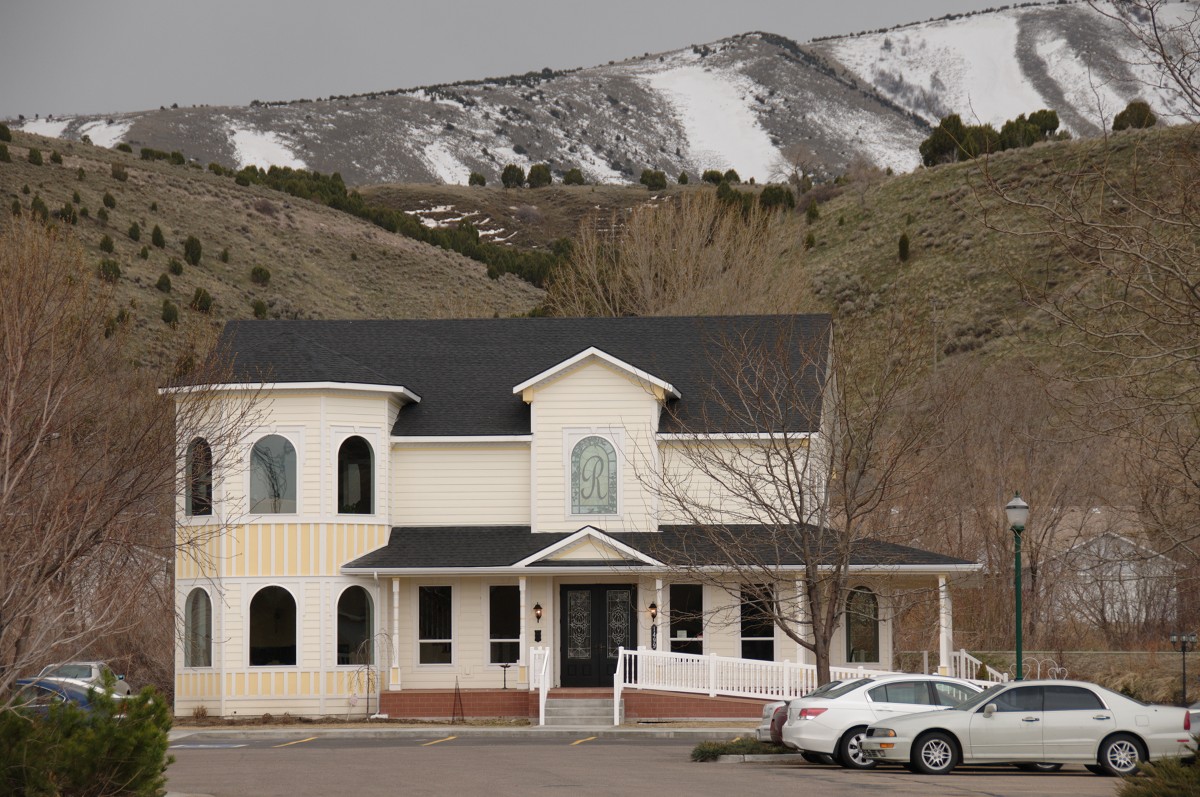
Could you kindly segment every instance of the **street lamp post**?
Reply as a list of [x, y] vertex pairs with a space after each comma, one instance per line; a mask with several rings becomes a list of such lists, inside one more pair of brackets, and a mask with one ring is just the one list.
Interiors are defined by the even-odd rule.
[[1196, 632], [1188, 633], [1173, 633], [1168, 636], [1174, 650], [1181, 652], [1182, 666], [1181, 697], [1183, 706], [1188, 707], [1186, 657], [1188, 652], [1196, 650], [1197, 636]]
[[1006, 514], [1014, 539], [1015, 640], [1016, 680], [1023, 680], [1022, 602], [1021, 571], [1021, 551], [1022, 537], [1028, 517], [1029, 511], [1028, 505], [1022, 500], [1018, 491], [1005, 508]]

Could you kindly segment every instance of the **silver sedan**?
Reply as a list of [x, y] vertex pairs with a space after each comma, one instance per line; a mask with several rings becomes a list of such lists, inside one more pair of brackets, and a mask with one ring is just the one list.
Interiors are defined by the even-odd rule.
[[1145, 704], [1089, 682], [1048, 680], [1015, 682], [997, 685], [948, 710], [890, 718], [870, 726], [861, 746], [865, 755], [874, 761], [899, 763], [924, 774], [946, 774], [961, 764], [988, 764], [1009, 763], [1024, 768], [1077, 763], [1098, 774], [1126, 775], [1135, 772], [1140, 761], [1193, 754], [1194, 742], [1185, 726], [1190, 725], [1187, 709]]

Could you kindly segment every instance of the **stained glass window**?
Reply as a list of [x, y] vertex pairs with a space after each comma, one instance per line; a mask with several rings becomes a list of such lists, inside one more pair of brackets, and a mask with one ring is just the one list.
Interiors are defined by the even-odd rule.
[[593, 435], [583, 438], [573, 448], [571, 458], [571, 500], [572, 514], [617, 514], [618, 485], [617, 456], [613, 445], [605, 438]]

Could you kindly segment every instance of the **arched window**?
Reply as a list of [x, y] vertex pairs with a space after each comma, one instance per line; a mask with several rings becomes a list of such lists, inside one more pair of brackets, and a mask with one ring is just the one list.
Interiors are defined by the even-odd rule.
[[571, 456], [571, 514], [618, 514], [618, 478], [616, 453], [612, 444], [605, 438], [593, 435], [583, 438], [574, 446]]
[[213, 464], [211, 446], [202, 438], [195, 438], [188, 447], [187, 458], [187, 484], [185, 500], [185, 513], [190, 516], [207, 516], [212, 514]]
[[339, 448], [338, 459], [338, 514], [373, 514], [373, 504], [373, 453], [370, 445], [363, 437], [355, 436], [346, 439]]
[[256, 514], [279, 513], [296, 513], [296, 487], [297, 459], [295, 449], [289, 440], [279, 435], [268, 435], [257, 441], [252, 450], [250, 480], [250, 512]]
[[372, 636], [373, 619], [370, 596], [363, 587], [353, 586], [344, 591], [338, 600], [336, 621], [337, 631], [337, 665], [359, 665], [373, 663]]
[[250, 604], [249, 651], [249, 666], [272, 666], [293, 665], [297, 664], [296, 623], [296, 605], [292, 596], [286, 589], [276, 586], [269, 586], [257, 591]]
[[195, 588], [188, 595], [185, 605], [184, 667], [212, 667], [211, 641], [212, 635], [211, 601], [207, 593], [202, 588]]
[[846, 600], [846, 650], [847, 660], [851, 662], [876, 662], [880, 661], [879, 648], [879, 634], [878, 601], [877, 596], [868, 587], [858, 587], [851, 590]]

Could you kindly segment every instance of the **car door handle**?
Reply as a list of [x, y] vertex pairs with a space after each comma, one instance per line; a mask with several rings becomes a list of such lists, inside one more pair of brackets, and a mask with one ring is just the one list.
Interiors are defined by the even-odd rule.
[[1098, 715], [1094, 715], [1092, 719], [1097, 720], [1106, 721], [1112, 718], [1108, 715], [1104, 715], [1100, 714]]
[[1035, 717], [1027, 717], [1022, 719], [1023, 722], [1036, 722], [1040, 721], [1040, 719]]

